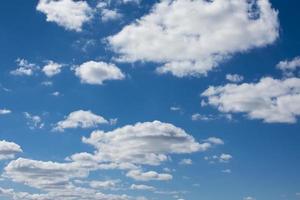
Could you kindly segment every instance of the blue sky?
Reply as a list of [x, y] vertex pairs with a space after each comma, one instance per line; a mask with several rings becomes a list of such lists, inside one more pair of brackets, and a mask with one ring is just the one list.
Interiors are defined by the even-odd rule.
[[3, 2], [0, 7], [0, 98], [0, 200], [153, 200], [296, 200], [300, 198], [300, 150], [299, 146], [300, 86], [300, 49], [298, 20], [300, 16], [298, 10], [300, 3], [296, 0], [285, 2], [277, 0], [160, 0], [92, 0], [88, 1], [60, 0], [12, 0]]

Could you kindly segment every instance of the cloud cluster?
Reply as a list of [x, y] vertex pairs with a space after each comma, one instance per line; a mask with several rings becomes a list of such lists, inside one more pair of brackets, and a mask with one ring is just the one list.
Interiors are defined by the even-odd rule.
[[19, 57], [16, 61], [17, 65], [17, 69], [10, 71], [10, 74], [17, 76], [32, 76], [39, 68], [36, 64], [32, 63], [31, 63], [25, 59], [20, 59]]
[[147, 61], [161, 63], [161, 67], [157, 68], [157, 73], [171, 73], [178, 77], [204, 75], [225, 60], [236, 53], [244, 52], [251, 49], [259, 47], [263, 47], [274, 42], [278, 36], [279, 22], [278, 24], [277, 13], [271, 6], [269, 0], [252, 0], [248, 1], [240, 0], [230, 1], [218, 0], [211, 1], [201, 0], [197, 1], [189, 0], [174, 0], [170, 1], [161, 1], [154, 6], [150, 13], [133, 23], [124, 27], [120, 32], [107, 38], [108, 42], [113, 50], [120, 55], [119, 60], [128, 62], [141, 61]]
[[46, 20], [49, 22], [54, 22], [68, 30], [78, 31], [77, 32], [81, 31], [84, 24], [92, 19], [93, 10], [88, 4], [86, 1], [62, 0], [40, 0], [36, 8], [39, 11], [45, 14], [47, 18]]
[[226, 113], [246, 113], [250, 119], [261, 119], [267, 123], [297, 123], [297, 118], [300, 114], [300, 107], [298, 102], [300, 102], [300, 79], [295, 77], [282, 80], [267, 77], [262, 79], [256, 83], [228, 84], [216, 87], [211, 86], [200, 95], [207, 98], [207, 104], [215, 107], [220, 111]]

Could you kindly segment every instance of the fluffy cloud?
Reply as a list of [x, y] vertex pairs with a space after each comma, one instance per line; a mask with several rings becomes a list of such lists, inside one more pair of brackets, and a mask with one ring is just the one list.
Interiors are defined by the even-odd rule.
[[288, 60], [280, 61], [276, 66], [277, 68], [281, 70], [287, 75], [293, 75], [293, 72], [297, 70], [299, 67], [300, 69], [300, 57], [298, 56], [292, 59], [293, 60]]
[[207, 104], [217, 107], [219, 111], [226, 113], [246, 113], [250, 119], [261, 119], [267, 123], [297, 123], [297, 118], [300, 114], [300, 78], [290, 78], [282, 80], [274, 79], [270, 77], [260, 79], [260, 81], [256, 83], [230, 84], [223, 86], [214, 87], [212, 86], [202, 93], [202, 96], [207, 98]]
[[227, 74], [226, 77], [227, 80], [233, 82], [237, 83], [243, 81], [244, 79], [244, 77], [240, 75], [236, 74]]
[[182, 154], [205, 151], [212, 147], [212, 143], [206, 142], [201, 144], [195, 141], [193, 137], [189, 135], [182, 129], [170, 124], [157, 121], [150, 122], [138, 123], [134, 125], [128, 125], [109, 132], [98, 131], [94, 131], [89, 138], [83, 138], [83, 142], [92, 145], [98, 149], [97, 158], [103, 162], [124, 163], [129, 163], [145, 165], [158, 165], [162, 162], [168, 160], [168, 154]]
[[42, 69], [42, 70], [45, 74], [46, 76], [51, 77], [60, 73], [61, 72], [61, 68], [64, 66], [62, 64], [56, 63], [52, 61], [48, 61], [48, 62]]
[[92, 19], [93, 11], [90, 7], [86, 1], [62, 0], [40, 0], [36, 8], [39, 11], [43, 13], [47, 16], [47, 21], [50, 22], [54, 22], [68, 30], [73, 30], [78, 32], [82, 30], [82, 28], [83, 24], [91, 20]]
[[17, 153], [21, 153], [22, 151], [21, 147], [19, 145], [12, 142], [8, 142], [4, 140], [0, 140], [0, 160], [11, 159], [13, 159]]
[[154, 171], [143, 172], [139, 170], [131, 170], [125, 175], [135, 180], [140, 181], [167, 181], [172, 179], [173, 177], [172, 175], [164, 173], [161, 174]]
[[84, 63], [78, 67], [75, 68], [75, 75], [79, 77], [82, 83], [101, 85], [102, 85], [104, 81], [109, 80], [121, 80], [125, 78], [125, 76], [122, 72], [116, 65], [102, 62], [89, 61]]
[[26, 59], [21, 59], [19, 58], [16, 60], [18, 68], [14, 70], [10, 71], [10, 74], [17, 76], [30, 76], [34, 75], [34, 71], [35, 72], [40, 69], [39, 68], [36, 64], [28, 62]]
[[228, 0], [230, 1], [218, 0], [211, 1], [201, 0], [197, 1], [191, 0], [174, 0], [172, 1], [161, 1], [154, 6], [150, 13], [133, 23], [124, 27], [119, 33], [107, 38], [112, 49], [120, 55], [119, 59], [126, 62], [143, 61], [162, 63], [163, 65], [156, 70], [160, 73], [170, 73], [179, 77], [204, 75], [225, 60], [229, 58], [236, 53], [243, 52], [255, 48], [265, 46], [272, 43], [277, 39], [279, 26], [277, 17], [277, 13], [271, 6], [269, 0], [252, 0], [248, 1], [242, 0]]
[[106, 119], [101, 116], [95, 114], [90, 111], [79, 110], [77, 111], [72, 112], [67, 116], [66, 116], [64, 120], [58, 122], [54, 128], [55, 131], [64, 131], [65, 129], [72, 128], [90, 128], [95, 127], [100, 124], [107, 124], [108, 122]]

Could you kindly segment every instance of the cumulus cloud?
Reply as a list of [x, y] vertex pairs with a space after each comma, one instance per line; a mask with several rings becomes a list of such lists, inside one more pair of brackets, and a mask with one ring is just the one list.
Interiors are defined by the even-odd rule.
[[237, 82], [242, 82], [244, 79], [244, 77], [240, 75], [236, 74], [227, 74], [226, 77], [227, 80], [232, 82], [239, 83]]
[[53, 61], [48, 61], [46, 65], [42, 68], [42, 70], [45, 74], [46, 76], [51, 77], [60, 73], [61, 71], [61, 67], [62, 69], [63, 65], [55, 62]]
[[135, 180], [140, 181], [168, 181], [172, 179], [173, 177], [172, 175], [164, 173], [158, 173], [154, 171], [142, 172], [144, 171], [136, 170], [131, 170], [125, 175]]
[[125, 76], [122, 72], [116, 65], [108, 63], [102, 62], [88, 61], [75, 68], [75, 75], [79, 77], [82, 83], [100, 85], [102, 85], [104, 81], [111, 80], [121, 80], [125, 78]]
[[92, 145], [98, 150], [97, 155], [98, 159], [104, 162], [125, 163], [127, 162], [135, 164], [148, 165], [159, 165], [163, 162], [168, 160], [168, 155], [173, 154], [184, 154], [196, 152], [205, 151], [212, 147], [211, 143], [205, 142], [201, 144], [195, 141], [193, 137], [189, 135], [182, 129], [170, 124], [157, 121], [150, 122], [138, 123], [134, 125], [128, 125], [109, 132], [98, 131], [94, 131], [89, 138], [83, 138], [83, 142]]
[[25, 59], [18, 58], [16, 61], [17, 65], [17, 69], [10, 71], [10, 74], [17, 76], [30, 76], [34, 75], [34, 74], [39, 68], [36, 64], [32, 63], [31, 63]]
[[49, 22], [54, 22], [68, 30], [77, 31], [77, 32], [82, 31], [82, 28], [83, 24], [91, 20], [92, 18], [93, 13], [93, 9], [91, 8], [90, 7], [86, 1], [62, 0], [40, 0], [36, 8], [39, 11], [45, 14], [47, 18], [46, 20]]
[[249, 119], [261, 119], [267, 123], [297, 123], [297, 118], [300, 114], [300, 107], [298, 102], [300, 101], [300, 78], [290, 78], [282, 80], [267, 77], [262, 79], [256, 83], [231, 84], [215, 87], [211, 86], [200, 95], [207, 98], [207, 104], [215, 107], [220, 111], [224, 113], [246, 113]]
[[276, 11], [271, 7], [269, 0], [246, 1], [242, 0], [231, 1], [217, 0], [211, 1], [201, 0], [197, 1], [189, 0], [175, 0], [171, 1], [161, 1], [154, 6], [150, 13], [133, 23], [126, 26], [117, 34], [107, 38], [108, 42], [114, 51], [119, 54], [119, 60], [127, 62], [144, 61], [148, 61], [163, 64], [157, 70], [158, 73], [170, 73], [178, 77], [204, 75], [224, 61], [232, 56], [236, 53], [244, 52], [251, 49], [265, 46], [272, 43], [277, 39], [278, 35], [279, 24]]
[[0, 140], [0, 160], [13, 159], [17, 153], [21, 153], [22, 151], [21, 147], [19, 145], [12, 142], [8, 142], [4, 140]]
[[90, 111], [79, 110], [77, 111], [72, 112], [67, 116], [66, 116], [64, 120], [58, 122], [54, 128], [53, 130], [58, 131], [64, 131], [65, 129], [74, 128], [91, 128], [95, 127], [100, 124], [107, 124], [108, 122], [106, 119], [99, 115], [97, 115], [93, 113]]

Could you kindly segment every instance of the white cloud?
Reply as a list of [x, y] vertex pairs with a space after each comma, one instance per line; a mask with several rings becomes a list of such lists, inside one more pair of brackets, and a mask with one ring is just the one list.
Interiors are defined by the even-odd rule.
[[210, 156], [212, 157], [207, 156], [203, 158], [213, 164], [216, 162], [214, 161], [218, 161], [220, 163], [226, 163], [231, 162], [229, 161], [233, 158], [232, 155], [228, 154], [226, 154], [222, 153], [222, 154], [218, 156], [219, 155]]
[[12, 142], [8, 142], [4, 140], [0, 140], [0, 160], [11, 159], [13, 159], [17, 153], [21, 153], [22, 151], [21, 147], [19, 145]]
[[76, 32], [82, 31], [82, 28], [83, 24], [91, 20], [92, 19], [93, 11], [90, 7], [86, 1], [62, 0], [40, 0], [36, 8], [39, 11], [43, 13], [47, 16], [47, 21], [50, 22], [54, 22], [68, 30], [78, 31]]
[[115, 20], [120, 19], [122, 17], [122, 13], [121, 15], [117, 10], [105, 9], [107, 8], [101, 10], [101, 20], [104, 22]]
[[110, 190], [115, 189], [120, 182], [120, 180], [108, 180], [104, 181], [92, 181], [88, 184], [93, 188], [95, 189], [106, 190]]
[[10, 74], [17, 76], [30, 76], [34, 75], [34, 72], [38, 70], [39, 70], [39, 68], [36, 64], [28, 62], [26, 59], [21, 59], [19, 58], [16, 60], [18, 68], [14, 70], [10, 71]]
[[233, 155], [227, 154], [221, 154], [219, 157], [219, 161], [225, 163], [229, 162], [233, 157], [231, 156]]
[[132, 184], [130, 187], [130, 189], [135, 190], [143, 190], [154, 191], [155, 189], [155, 187], [146, 185], [140, 185]]
[[124, 27], [119, 33], [107, 38], [110, 45], [114, 51], [120, 55], [118, 60], [127, 62], [144, 61], [156, 62], [163, 65], [157, 69], [157, 73], [171, 73], [177, 77], [205, 75], [205, 74], [236, 53], [244, 52], [251, 49], [265, 46], [274, 42], [278, 36], [279, 23], [277, 17], [277, 11], [271, 8], [271, 3], [267, 0], [248, 1], [242, 0], [231, 1], [217, 0], [211, 1], [201, 0], [197, 1], [189, 0], [175, 0], [171, 1], [161, 1], [154, 6], [150, 13], [133, 23]]
[[170, 109], [172, 111], [181, 111], [182, 110], [180, 106], [171, 106]]
[[245, 79], [244, 78], [242, 75], [235, 74], [227, 74], [226, 77], [226, 79], [232, 82], [239, 83], [237, 82], [241, 82]]
[[161, 173], [161, 174], [154, 171], [143, 172], [139, 170], [131, 170], [125, 175], [135, 180], [140, 181], [168, 181], [172, 179], [173, 178], [172, 175], [164, 173]]
[[56, 91], [50, 94], [53, 96], [60, 96], [60, 92]]
[[207, 97], [207, 104], [217, 107], [219, 111], [226, 113], [246, 113], [250, 119], [261, 119], [267, 123], [296, 123], [297, 118], [300, 114], [300, 104], [298, 103], [300, 100], [300, 79], [296, 78], [290, 78], [282, 80], [274, 79], [270, 77], [262, 78], [258, 83], [244, 83], [239, 85], [235, 84], [228, 84], [224, 86], [213, 87], [212, 86], [202, 93], [202, 97]]
[[100, 124], [107, 124], [108, 122], [106, 119], [101, 116], [95, 114], [90, 111], [79, 110], [77, 111], [72, 112], [67, 116], [66, 116], [64, 120], [58, 122], [54, 128], [55, 131], [64, 131], [65, 129], [74, 128], [91, 128], [95, 127]]
[[192, 115], [191, 118], [193, 121], [208, 121], [216, 119], [212, 116], [210, 115], [203, 115], [199, 113], [196, 113]]
[[102, 62], [89, 61], [84, 63], [78, 67], [75, 68], [75, 75], [79, 77], [82, 83], [101, 85], [102, 85], [104, 81], [111, 80], [121, 80], [125, 78], [125, 76], [122, 72], [116, 65], [108, 63]]
[[40, 129], [44, 127], [44, 124], [41, 117], [37, 115], [33, 115], [27, 112], [24, 112], [24, 115], [27, 120], [27, 125], [28, 125], [30, 129], [34, 129], [38, 128]]
[[211, 137], [207, 139], [204, 141], [217, 145], [224, 145], [224, 141], [222, 139], [215, 137]]
[[150, 122], [138, 123], [134, 125], [128, 125], [109, 132], [98, 131], [94, 131], [89, 138], [83, 138], [83, 142], [92, 145], [98, 149], [97, 158], [103, 162], [124, 163], [129, 162], [129, 163], [145, 165], [159, 165], [163, 162], [168, 160], [168, 155], [173, 154], [184, 154], [196, 152], [205, 151], [213, 146], [207, 142], [201, 144], [195, 141], [193, 137], [189, 135], [182, 129], [170, 124], [157, 121]]
[[0, 109], [0, 115], [3, 115], [10, 114], [12, 111], [8, 109]]
[[294, 71], [295, 71], [300, 68], [300, 56], [298, 56], [294, 58], [291, 60], [287, 60], [281, 61], [275, 66], [279, 69], [281, 70], [286, 74], [284, 75], [292, 76]]
[[63, 65], [55, 62], [53, 61], [48, 61], [46, 65], [42, 68], [42, 70], [45, 74], [46, 76], [51, 77], [60, 73], [61, 71], [61, 67], [62, 69]]
[[190, 159], [183, 159], [178, 163], [181, 165], [192, 165], [193, 161]]

